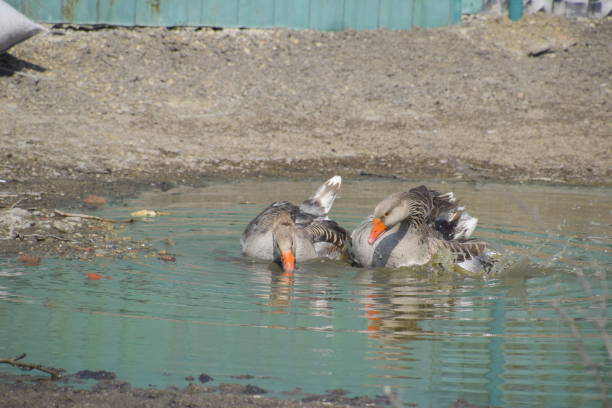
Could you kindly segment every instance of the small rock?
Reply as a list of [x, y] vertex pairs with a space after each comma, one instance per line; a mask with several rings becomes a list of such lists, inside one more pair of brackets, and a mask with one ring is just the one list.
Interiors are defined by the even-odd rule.
[[74, 225], [68, 222], [61, 220], [57, 220], [52, 222], [52, 224], [55, 229], [63, 233], [72, 233], [74, 230]]
[[158, 258], [161, 260], [168, 262], [175, 262], [177, 257], [171, 254], [160, 254]]
[[198, 378], [198, 380], [202, 383], [204, 383], [209, 382], [214, 380], [214, 378], [204, 373], [202, 373]]
[[33, 222], [31, 219], [31, 214], [26, 210], [19, 208], [14, 208], [1, 212], [0, 213], [0, 227], [7, 227], [9, 231], [26, 229], [32, 226]]
[[75, 376], [77, 378], [84, 379], [107, 380], [112, 380], [116, 378], [116, 374], [115, 373], [102, 370], [97, 371], [87, 370], [83, 370], [76, 373]]
[[248, 384], [245, 388], [243, 393], [248, 395], [252, 395], [263, 394], [267, 393], [268, 391], [264, 389], [254, 385]]

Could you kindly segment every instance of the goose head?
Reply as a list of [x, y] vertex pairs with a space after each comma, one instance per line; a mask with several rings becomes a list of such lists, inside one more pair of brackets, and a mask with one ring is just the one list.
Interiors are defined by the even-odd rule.
[[407, 200], [406, 193], [394, 193], [387, 197], [379, 203], [376, 206], [373, 213], [372, 226], [368, 240], [368, 243], [371, 245], [387, 230], [398, 224], [410, 216], [411, 212], [411, 206], [409, 201]]
[[294, 271], [295, 267], [295, 259], [294, 230], [294, 224], [289, 212], [283, 211], [276, 216], [273, 222], [272, 228], [273, 240], [274, 244], [275, 258], [280, 258], [281, 264], [284, 272], [290, 273]]

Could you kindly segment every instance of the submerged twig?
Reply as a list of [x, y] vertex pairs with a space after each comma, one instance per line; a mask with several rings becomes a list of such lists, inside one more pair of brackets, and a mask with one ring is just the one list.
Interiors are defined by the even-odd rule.
[[104, 222], [115, 223], [132, 223], [135, 221], [131, 218], [128, 220], [114, 220], [92, 215], [73, 213], [68, 213], [60, 211], [56, 209], [53, 211], [60, 216], [69, 217], [77, 217], [85, 219], [91, 219]]
[[26, 353], [22, 353], [22, 354], [16, 357], [12, 358], [0, 358], [0, 363], [4, 364], [8, 364], [12, 366], [20, 368], [20, 369], [29, 371], [32, 370], [38, 370], [46, 373], [51, 375], [51, 380], [56, 380], [60, 378], [61, 374], [64, 370], [51, 367], [47, 367], [42, 365], [22, 362], [18, 361], [26, 357]]

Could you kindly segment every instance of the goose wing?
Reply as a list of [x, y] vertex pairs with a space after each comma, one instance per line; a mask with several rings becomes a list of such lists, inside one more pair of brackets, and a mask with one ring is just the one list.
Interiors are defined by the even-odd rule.
[[245, 237], [257, 234], [263, 234], [270, 230], [272, 227], [273, 222], [276, 216], [282, 212], [289, 212], [295, 220], [295, 213], [299, 212], [298, 207], [287, 201], [278, 201], [271, 204], [263, 210], [248, 224], [243, 233], [243, 237]]
[[469, 215], [463, 206], [460, 206], [453, 192], [441, 193], [437, 191], [428, 189], [423, 185], [410, 190], [409, 193], [412, 199], [429, 226], [437, 232], [444, 240], [463, 239], [468, 239], [476, 228], [478, 219]]
[[346, 254], [348, 249], [350, 239], [346, 230], [338, 225], [335, 221], [329, 220], [319, 220], [311, 223], [304, 228], [304, 232], [308, 238], [313, 244], [318, 255], [335, 259]]

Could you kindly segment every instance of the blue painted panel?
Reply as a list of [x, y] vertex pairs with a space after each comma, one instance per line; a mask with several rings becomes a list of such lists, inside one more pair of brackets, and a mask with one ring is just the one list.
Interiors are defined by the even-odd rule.
[[64, 21], [62, 17], [62, 7], [61, 0], [15, 0], [7, 2], [10, 4], [16, 9], [34, 21], [39, 22], [52, 23]]
[[17, 10], [19, 10], [21, 1], [17, 0], [4, 0], [5, 2], [6, 3], [10, 5]]
[[370, 29], [374, 29], [378, 28], [379, 22], [380, 0], [345, 0], [344, 15], [344, 28], [349, 28], [359, 30]]
[[240, 26], [260, 28], [263, 27], [274, 27], [275, 23], [275, 8], [274, 6], [275, 0], [239, 0], [239, 9], [238, 20]]
[[414, 15], [414, 19], [415, 25], [422, 27], [435, 27], [449, 25], [452, 21], [452, 10], [453, 0], [438, 0], [434, 1], [426, 0], [415, 0]]
[[135, 16], [136, 12], [135, 8], [136, 2], [135, 0], [123, 0], [119, 1], [115, 0], [98, 0], [99, 18], [100, 23], [113, 24], [128, 26], [131, 26], [135, 24]]
[[97, 10], [97, 5], [77, 0], [62, 0], [61, 4], [62, 20], [65, 21], [78, 21], [85, 24], [94, 24], [99, 22]]
[[[189, 0], [164, 0], [160, 1], [159, 10], [159, 24], [165, 26], [184, 26], [188, 25], [189, 19], [188, 14]], [[197, 18], [196, 23], [199, 22], [199, 9], [195, 17]]]
[[379, 19], [379, 28], [398, 29], [408, 29], [413, 26], [414, 16], [414, 0], [381, 0], [381, 3]]
[[481, 12], [483, 7], [483, 0], [462, 0], [462, 12], [468, 14], [475, 14]]
[[135, 25], [151, 26], [155, 26], [160, 25], [160, 14], [161, 4], [162, 0], [136, 0], [135, 7]]
[[284, 27], [301, 29], [308, 28], [320, 30], [367, 29], [385, 28], [396, 29], [407, 29], [413, 26], [432, 27], [460, 22], [462, 4], [481, 5], [484, 0], [7, 0], [10, 4], [35, 21], [48, 23], [105, 24], [157, 26], [181, 26], [185, 25], [223, 27]]
[[317, 30], [332, 31], [339, 31], [344, 29], [344, 0], [331, 1], [329, 0], [311, 0], [310, 11], [310, 28]]
[[295, 0], [291, 1], [283, 0], [275, 1], [275, 25], [281, 27], [303, 29], [310, 28], [310, 0]]
[[201, 21], [202, 7], [202, 1], [198, 0], [185, 0], [186, 17], [186, 21], [185, 25], [192, 26], [199, 26]]
[[448, 24], [457, 24], [461, 23], [462, 11], [462, 0], [451, 0], [451, 20]]
[[239, 0], [201, 0], [202, 4], [201, 25], [217, 27], [238, 27], [239, 23], [238, 14], [239, 16]]

